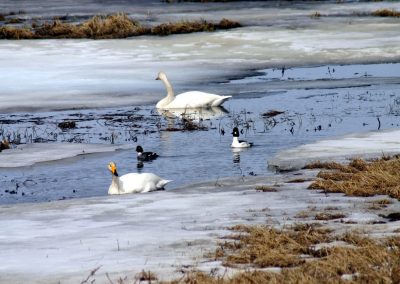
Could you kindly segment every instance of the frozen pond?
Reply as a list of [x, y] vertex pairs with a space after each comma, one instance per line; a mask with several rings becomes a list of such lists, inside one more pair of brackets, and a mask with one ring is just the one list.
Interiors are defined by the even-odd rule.
[[[174, 180], [167, 189], [202, 181], [218, 181], [221, 177], [263, 176], [273, 175], [267, 163], [277, 152], [324, 138], [359, 132], [397, 128], [400, 109], [399, 85], [400, 80], [398, 19], [372, 17], [367, 14], [380, 8], [400, 9], [397, 2], [325, 4], [254, 2], [217, 3], [208, 5], [190, 3], [170, 5], [144, 1], [136, 2], [135, 10], [129, 1], [121, 1], [114, 5], [106, 2], [100, 5], [90, 1], [79, 12], [74, 1], [43, 3], [44, 9], [26, 2], [3, 1], [0, 8], [10, 11], [25, 10], [21, 17], [46, 19], [65, 14], [82, 19], [98, 13], [124, 11], [148, 24], [175, 20], [204, 18], [215, 22], [225, 17], [242, 22], [245, 26], [234, 30], [163, 37], [142, 37], [117, 40], [70, 40], [0, 41], [1, 76], [0, 81], [0, 138], [6, 138], [16, 143], [37, 143], [32, 147], [19, 146], [0, 155], [0, 203], [36, 202], [105, 195], [111, 178], [106, 166], [111, 160], [116, 162], [120, 174], [134, 171], [153, 172], [164, 178]], [[177, 93], [194, 89], [234, 96], [223, 108], [195, 113], [196, 120], [206, 131], [166, 131], [172, 128], [179, 128], [179, 119], [172, 113], [157, 113], [154, 104], [166, 94], [163, 85], [154, 79], [159, 70], [166, 71]], [[256, 144], [253, 148], [238, 152], [230, 150], [231, 130], [236, 124], [243, 131], [242, 136]], [[153, 162], [138, 166], [133, 148], [140, 143], [146, 150], [156, 151], [161, 157]], [[81, 152], [74, 146], [57, 148], [57, 143], [85, 143], [85, 148], [97, 150]], [[76, 122], [76, 128], [62, 130], [57, 124], [67, 121]], [[285, 112], [275, 117], [262, 116], [271, 109]], [[100, 144], [104, 145], [107, 153], [87, 154], [98, 150]], [[314, 11], [321, 11], [322, 17], [312, 18]], [[129, 150], [108, 151], [121, 147]]]
[[[0, 4], [1, 11], [25, 11], [20, 17], [50, 20], [55, 16], [67, 15], [77, 22], [99, 13], [124, 12], [148, 25], [183, 19], [205, 19], [218, 22], [223, 17], [242, 22], [244, 27], [227, 31], [158, 37], [142, 37], [117, 40], [74, 40], [0, 41], [0, 139], [6, 138], [18, 145], [0, 153], [0, 237], [0, 257], [5, 260], [0, 269], [0, 283], [80, 283], [97, 267], [96, 283], [109, 283], [107, 273], [113, 280], [127, 276], [131, 279], [142, 269], [153, 271], [163, 278], [180, 277], [180, 272], [195, 265], [221, 268], [219, 263], [204, 263], [204, 254], [214, 247], [217, 238], [227, 234], [226, 226], [244, 223], [259, 223], [280, 226], [298, 222], [297, 213], [307, 211], [311, 217], [302, 221], [315, 221], [309, 211], [336, 208], [345, 214], [350, 225], [337, 221], [327, 224], [340, 232], [359, 226], [376, 235], [398, 231], [398, 222], [388, 223], [380, 214], [400, 210], [397, 200], [381, 212], [371, 212], [366, 203], [375, 198], [352, 198], [306, 190], [308, 183], [286, 183], [291, 179], [301, 177], [308, 181], [316, 172], [275, 173], [268, 165], [278, 160], [289, 168], [299, 168], [306, 159], [332, 158], [329, 153], [344, 157], [355, 154], [397, 153], [398, 146], [400, 105], [400, 44], [399, 19], [371, 17], [371, 12], [381, 8], [400, 10], [399, 2], [281, 1], [246, 1], [227, 3], [177, 3], [169, 5], [158, 1], [21, 1], [3, 0]], [[179, 112], [158, 112], [153, 106], [166, 94], [162, 83], [154, 80], [160, 69], [166, 72], [177, 93], [190, 90], [199, 90], [233, 96], [222, 108], [187, 113], [204, 130], [172, 131], [183, 127]], [[110, 161], [116, 162], [120, 174], [131, 172], [152, 172], [174, 182], [167, 185], [166, 191], [124, 196], [106, 196], [112, 177], [106, 167]], [[254, 143], [254, 147], [239, 151], [231, 150], [231, 131], [235, 125], [242, 131], [241, 137]], [[138, 164], [134, 147], [141, 144], [145, 150], [157, 152], [161, 157], [150, 163]], [[280, 185], [277, 193], [256, 192], [255, 185]], [[64, 122], [74, 122], [76, 127], [60, 127]], [[270, 110], [283, 112], [274, 117]], [[322, 17], [311, 17], [319, 11]]]

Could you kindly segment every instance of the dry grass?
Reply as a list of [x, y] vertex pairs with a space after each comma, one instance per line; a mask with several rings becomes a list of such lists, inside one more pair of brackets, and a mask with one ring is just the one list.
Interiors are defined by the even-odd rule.
[[277, 192], [277, 189], [271, 186], [263, 185], [259, 185], [255, 187], [255, 190], [265, 192]]
[[224, 259], [223, 263], [227, 266], [234, 267], [240, 264], [248, 264], [255, 267], [261, 268], [274, 266], [285, 267], [290, 267], [297, 266], [305, 262], [301, 255], [307, 253], [311, 245], [326, 241], [328, 236], [325, 231], [321, 232], [319, 227], [308, 225], [310, 226], [296, 227], [293, 232], [279, 230], [269, 227], [263, 227], [255, 226], [251, 227], [241, 226], [237, 226], [232, 229], [239, 234], [234, 236], [235, 241], [231, 243], [225, 242], [219, 249], [218, 255], [223, 255]]
[[269, 110], [269, 111], [262, 113], [261, 116], [267, 118], [271, 118], [281, 114], [286, 113], [283, 111], [273, 110]]
[[0, 141], [0, 153], [2, 150], [9, 149], [10, 149], [10, 144], [8, 140], [2, 140], [4, 141]]
[[347, 216], [343, 215], [345, 214], [339, 213], [322, 212], [318, 213], [317, 213], [315, 217], [315, 220], [331, 220], [344, 218]]
[[125, 13], [118, 13], [113, 15], [103, 16], [95, 16], [81, 24], [73, 24], [64, 22], [60, 19], [56, 19], [51, 22], [46, 22], [40, 25], [33, 21], [31, 28], [23, 27], [11, 27], [4, 25], [0, 27], [0, 39], [38, 39], [61, 38], [85, 38], [98, 39], [121, 38], [144, 35], [156, 35], [163, 36], [173, 34], [190, 33], [194, 32], [213, 31], [217, 29], [227, 29], [240, 27], [239, 23], [225, 19], [216, 24], [208, 22], [204, 20], [196, 21], [183, 21], [174, 23], [162, 24], [152, 28], [143, 27], [140, 23], [131, 19]]
[[389, 205], [393, 203], [394, 202], [388, 199], [379, 199], [381, 200], [376, 200], [369, 203], [371, 203], [371, 207], [370, 205], [369, 209], [374, 210], [378, 210], [384, 208], [385, 208]]
[[344, 193], [351, 196], [371, 196], [380, 194], [389, 196], [395, 198], [400, 199], [400, 159], [396, 158], [392, 159], [383, 158], [369, 163], [361, 160], [354, 160], [348, 165], [342, 165], [338, 164], [330, 168], [334, 171], [327, 173], [322, 171], [318, 176], [320, 178], [310, 185], [309, 189], [321, 189], [327, 192]]
[[[232, 228], [237, 234], [233, 235], [233, 241], [222, 245], [219, 254], [226, 265], [243, 267], [244, 264], [254, 267], [283, 267], [280, 273], [256, 270], [243, 272], [239, 272], [232, 277], [209, 275], [199, 272], [193, 272], [186, 274], [183, 278], [169, 283], [196, 283], [200, 284], [211, 283], [227, 284], [246, 283], [400, 283], [400, 237], [392, 237], [380, 240], [373, 240], [357, 234], [350, 233], [337, 237], [331, 237], [330, 231], [316, 225], [302, 224], [287, 230], [277, 230], [270, 227], [251, 227], [239, 226]], [[346, 242], [347, 246], [335, 246], [321, 245], [318, 249], [315, 245], [322, 243], [328, 243], [334, 240]], [[346, 275], [351, 277], [351, 280], [343, 280]], [[308, 261], [305, 260], [304, 255], [309, 255]]]
[[375, 11], [371, 14], [374, 16], [385, 17], [400, 17], [400, 12], [397, 11], [393, 9], [380, 9]]

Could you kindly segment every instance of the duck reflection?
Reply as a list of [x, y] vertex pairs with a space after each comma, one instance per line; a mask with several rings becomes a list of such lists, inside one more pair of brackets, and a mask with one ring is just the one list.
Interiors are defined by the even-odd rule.
[[240, 155], [241, 149], [234, 148], [232, 149], [233, 157], [233, 163], [236, 164], [240, 164]]

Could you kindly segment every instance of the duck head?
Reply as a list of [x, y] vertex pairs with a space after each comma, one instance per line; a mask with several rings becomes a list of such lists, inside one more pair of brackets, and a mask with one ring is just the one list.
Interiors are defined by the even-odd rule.
[[143, 149], [139, 144], [136, 148], [136, 152], [139, 153], [143, 153]]
[[108, 168], [110, 171], [114, 176], [118, 176], [116, 165], [114, 162], [110, 162], [108, 165]]
[[239, 131], [237, 127], [234, 127], [233, 130], [232, 135], [233, 133], [233, 137], [239, 137]]

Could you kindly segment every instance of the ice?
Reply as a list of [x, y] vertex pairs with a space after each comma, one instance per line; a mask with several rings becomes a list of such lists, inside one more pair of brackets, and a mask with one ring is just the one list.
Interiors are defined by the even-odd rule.
[[319, 209], [336, 206], [354, 222], [360, 221], [364, 230], [371, 230], [365, 222], [366, 215], [369, 221], [379, 221], [383, 218], [366, 212], [364, 202], [369, 198], [350, 198], [337, 194], [327, 195], [305, 189], [305, 185], [287, 184], [279, 187], [277, 192], [266, 193], [254, 191], [256, 185], [268, 183], [279, 184], [288, 177], [276, 176], [269, 179], [262, 178], [230, 179], [220, 180], [218, 187], [213, 183], [204, 183], [174, 190], [132, 195], [77, 199], [66, 201], [25, 205], [5, 206], [0, 207], [0, 223], [3, 233], [0, 239], [0, 256], [5, 260], [0, 267], [1, 283], [20, 283], [26, 281], [33, 283], [77, 283], [86, 278], [94, 268], [100, 267], [95, 276], [99, 283], [107, 282], [106, 273], [113, 279], [127, 276], [132, 278], [135, 273], [145, 270], [154, 272], [163, 279], [177, 278], [181, 276], [177, 271], [188, 265], [199, 263], [204, 268], [220, 267], [219, 263], [211, 262], [207, 265], [203, 255], [214, 248], [219, 238], [228, 234], [227, 227], [237, 224], [269, 224], [280, 227], [289, 225], [298, 221], [295, 217], [298, 212], [306, 210], [311, 206]]
[[1, 152], [0, 159], [0, 168], [8, 168], [29, 166], [38, 163], [59, 160], [87, 154], [111, 152], [121, 149], [130, 149], [134, 147], [128, 144], [124, 145], [91, 144], [79, 143], [33, 143], [31, 144], [27, 144], [19, 145], [15, 148], [4, 150]]
[[304, 145], [291, 149], [279, 152], [275, 157], [268, 161], [269, 166], [281, 170], [286, 170], [303, 168], [306, 164], [317, 161], [345, 161], [352, 158], [373, 158], [380, 157], [384, 155], [391, 155], [400, 153], [400, 130], [388, 130], [373, 132], [352, 134], [344, 137], [338, 138], [321, 140], [314, 143]]
[[[224, 5], [220, 3], [209, 6], [201, 4], [189, 5], [169, 5], [167, 10], [156, 6], [160, 3], [142, 1], [137, 3], [136, 9], [128, 2], [102, 6], [89, 1], [84, 13], [96, 13], [121, 8], [134, 16], [140, 14], [146, 15], [155, 11], [163, 11], [159, 17], [150, 16], [150, 22], [204, 18], [215, 21], [223, 17], [236, 19], [245, 23], [244, 27], [227, 31], [158, 37], [143, 36], [120, 40], [44, 40], [0, 41], [1, 78], [0, 111], [48, 110], [153, 104], [166, 95], [163, 86], [154, 80], [159, 70], [167, 72], [177, 92], [200, 88], [204, 91], [213, 92], [214, 88], [204, 82], [221, 82], [230, 77], [243, 75], [257, 68], [274, 68], [338, 63], [343, 64], [362, 62], [385, 62], [400, 59], [398, 23], [392, 19], [354, 16], [353, 12], [372, 11], [382, 7], [388, 7], [399, 10], [400, 3], [354, 3], [345, 5], [293, 5], [282, 9], [273, 4], [253, 3], [246, 5], [242, 3]], [[12, 8], [27, 11], [26, 17], [39, 14], [54, 15], [67, 14], [72, 16], [76, 13], [74, 0], [64, 4], [43, 2], [48, 11], [26, 2], [17, 5], [12, 1], [5, 1], [0, 7], [7, 10]], [[345, 16], [311, 19], [310, 15], [320, 8], [328, 15], [336, 15], [339, 6]], [[221, 94], [235, 95], [234, 90], [217, 89]]]

